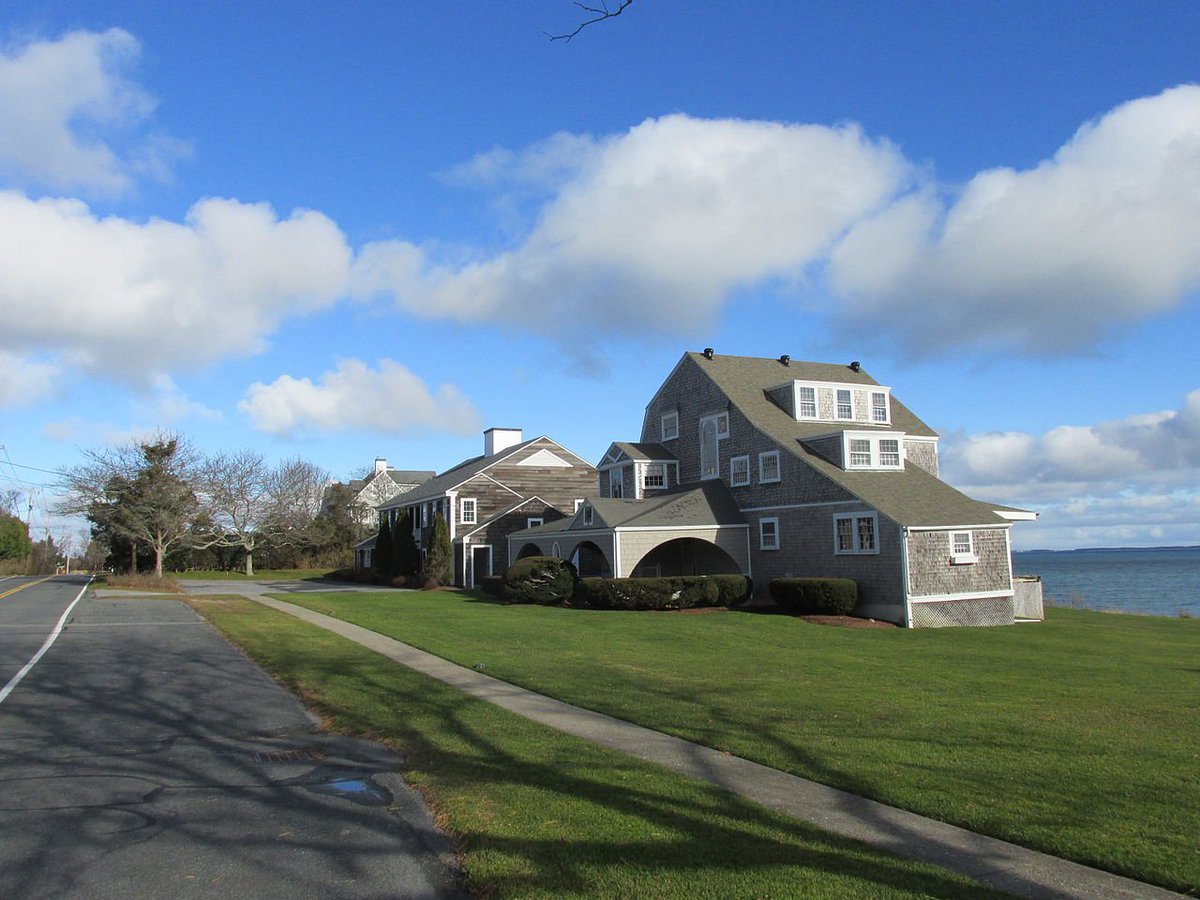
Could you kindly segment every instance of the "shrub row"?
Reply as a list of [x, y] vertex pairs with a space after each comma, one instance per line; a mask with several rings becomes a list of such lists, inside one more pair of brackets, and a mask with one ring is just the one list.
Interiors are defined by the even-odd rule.
[[563, 604], [598, 609], [648, 610], [741, 605], [751, 596], [751, 580], [740, 575], [691, 576], [650, 578], [587, 578], [579, 581], [573, 566], [569, 562], [552, 557], [535, 556], [516, 561], [500, 579], [484, 578], [482, 588], [512, 603]]
[[771, 581], [769, 587], [771, 598], [785, 611], [802, 614], [848, 615], [858, 603], [856, 581], [843, 578], [779, 578]]

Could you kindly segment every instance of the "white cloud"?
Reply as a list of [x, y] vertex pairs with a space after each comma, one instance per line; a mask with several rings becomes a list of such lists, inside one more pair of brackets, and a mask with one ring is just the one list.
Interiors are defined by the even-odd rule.
[[135, 403], [135, 414], [140, 418], [157, 422], [160, 427], [170, 426], [189, 419], [209, 421], [219, 421], [224, 418], [221, 412], [189, 398], [167, 374], [161, 374], [155, 378], [152, 390], [148, 396]]
[[903, 198], [879, 214], [858, 223], [831, 255], [830, 282], [845, 301], [844, 317], [851, 325], [869, 321], [892, 339], [899, 338], [912, 349], [927, 351], [966, 345], [1034, 352], [1083, 349], [1118, 325], [1170, 310], [1200, 286], [1200, 93], [1200, 86], [1187, 85], [1124, 104], [1082, 128], [1052, 158], [1029, 170], [996, 169], [977, 174], [948, 205], [931, 186]]
[[519, 182], [558, 186], [552, 198], [541, 207], [531, 231], [517, 248], [463, 263], [425, 260], [418, 283], [411, 281], [414, 247], [399, 242], [364, 247], [363, 258], [376, 262], [398, 256], [401, 276], [390, 283], [377, 277], [382, 267], [376, 263], [361, 292], [391, 292], [404, 310], [422, 316], [450, 317], [464, 322], [497, 321], [562, 338], [616, 331], [694, 333], [712, 323], [733, 289], [768, 279], [798, 279], [810, 263], [821, 259], [844, 230], [889, 199], [910, 177], [909, 165], [889, 144], [868, 140], [856, 126], [831, 127], [734, 120], [702, 120], [676, 115], [646, 121], [623, 134], [598, 142], [562, 135], [518, 155], [494, 150], [457, 171], [482, 183]]
[[234, 200], [206, 199], [194, 204], [183, 224], [157, 219], [141, 224], [115, 217], [98, 218], [79, 200], [32, 200], [17, 191], [0, 192], [0, 311], [10, 347], [56, 352], [68, 363], [102, 375], [143, 381], [173, 367], [201, 365], [232, 354], [258, 352], [282, 319], [326, 307], [345, 295], [352, 254], [336, 224], [318, 212], [300, 210], [280, 220], [266, 204], [248, 205]]
[[21, 356], [4, 350], [0, 351], [0, 409], [12, 409], [29, 406], [56, 394], [62, 374], [61, 367], [54, 363]]
[[455, 434], [469, 434], [479, 430], [479, 418], [469, 400], [453, 385], [443, 384], [434, 392], [418, 377], [402, 365], [390, 360], [381, 360], [375, 371], [356, 359], [340, 360], [336, 369], [321, 376], [318, 384], [309, 379], [283, 375], [268, 385], [257, 383], [251, 386], [238, 406], [260, 431], [286, 436], [299, 432], [327, 432], [362, 430], [394, 434], [417, 434], [433, 431]]
[[[46, 186], [56, 190], [76, 189], [108, 195], [123, 193], [132, 187], [134, 176], [165, 177], [170, 161], [187, 151], [184, 143], [159, 135], [127, 137], [125, 133], [145, 123], [155, 107], [155, 99], [124, 75], [136, 60], [141, 47], [130, 33], [114, 27], [102, 33], [74, 31], [55, 41], [34, 41], [8, 53], [0, 52], [0, 174], [14, 181]], [[96, 132], [106, 134], [108, 142], [95, 137]]]

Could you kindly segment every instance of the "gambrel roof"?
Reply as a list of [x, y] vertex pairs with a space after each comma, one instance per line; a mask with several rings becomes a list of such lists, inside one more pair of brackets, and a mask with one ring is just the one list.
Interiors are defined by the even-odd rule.
[[[777, 445], [901, 526], [915, 527], [1008, 525], [1009, 520], [997, 514], [995, 506], [974, 500], [912, 463], [899, 471], [845, 470], [816, 453], [805, 442], [810, 439], [847, 430], [904, 432], [907, 437], [936, 438], [938, 434], [892, 395], [890, 421], [887, 425], [858, 422], [799, 421], [770, 398], [768, 391], [793, 380], [871, 386], [880, 384], [862, 369], [834, 364], [792, 361], [786, 364], [777, 359], [715, 355], [710, 359], [699, 353], [686, 353], [678, 366], [693, 365], [706, 375], [757, 430], [774, 441]], [[671, 382], [670, 376], [655, 398], [662, 399]]]

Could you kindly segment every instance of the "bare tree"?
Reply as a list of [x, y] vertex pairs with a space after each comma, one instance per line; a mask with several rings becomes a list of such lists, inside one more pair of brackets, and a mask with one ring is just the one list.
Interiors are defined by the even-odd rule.
[[238, 548], [245, 553], [245, 575], [254, 575], [254, 553], [267, 541], [287, 543], [301, 539], [306, 528], [320, 510], [321, 499], [328, 476], [313, 464], [299, 459], [287, 460], [272, 469], [261, 454], [247, 450], [211, 456], [203, 465], [199, 483], [200, 498], [207, 518], [203, 536], [197, 538], [197, 546]]
[[582, 22], [571, 32], [559, 34], [546, 34], [551, 41], [560, 41], [568, 42], [581, 32], [585, 28], [596, 23], [619, 16], [623, 12], [632, 4], [633, 0], [619, 0], [614, 8], [610, 8], [606, 1], [598, 7], [589, 6], [576, 0], [575, 5], [583, 12], [592, 16]]

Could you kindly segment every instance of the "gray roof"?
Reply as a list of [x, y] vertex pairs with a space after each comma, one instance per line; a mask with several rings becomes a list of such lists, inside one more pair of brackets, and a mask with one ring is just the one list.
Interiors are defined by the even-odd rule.
[[403, 506], [441, 497], [484, 470], [532, 445], [541, 441], [548, 441], [560, 449], [588, 465], [580, 457], [543, 435], [506, 448], [488, 456], [481, 455], [467, 459], [439, 475], [424, 482], [409, 492], [399, 494], [378, 507], [382, 509]]
[[775, 359], [715, 355], [711, 360], [698, 353], [686, 353], [684, 359], [704, 372], [759, 431], [774, 440], [778, 445], [901, 526], [922, 527], [1009, 524], [1008, 520], [996, 514], [994, 505], [973, 500], [917, 466], [908, 465], [898, 472], [845, 470], [818, 455], [803, 442], [810, 438], [847, 430], [903, 431], [907, 436], [936, 437], [936, 433], [892, 395], [890, 425], [879, 425], [857, 422], [818, 422], [798, 421], [768, 398], [767, 391], [792, 380], [879, 385], [868, 373], [844, 365], [793, 361], [788, 366]]
[[610, 451], [614, 447], [621, 450], [629, 458], [640, 461], [677, 461], [677, 457], [673, 453], [660, 443], [634, 442], [626, 442], [618, 441], [611, 444]]
[[717, 478], [696, 484], [690, 484], [651, 494], [641, 500], [589, 497], [587, 501], [594, 509], [593, 525], [584, 525], [582, 510], [560, 520], [520, 531], [519, 534], [530, 536], [576, 530], [619, 528], [722, 526], [744, 526], [746, 521], [725, 483]]

